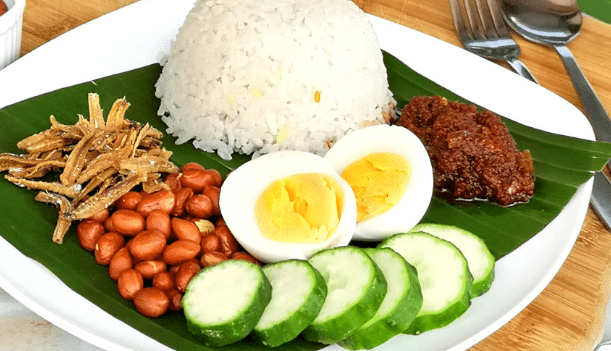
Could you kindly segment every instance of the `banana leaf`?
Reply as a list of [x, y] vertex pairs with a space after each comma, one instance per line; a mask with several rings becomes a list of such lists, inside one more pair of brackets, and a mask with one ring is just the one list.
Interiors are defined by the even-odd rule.
[[[592, 170], [600, 170], [611, 154], [611, 145], [568, 138], [538, 131], [505, 119], [520, 148], [529, 148], [536, 164], [536, 196], [527, 204], [506, 208], [487, 203], [465, 206], [451, 205], [440, 199], [434, 199], [425, 217], [426, 221], [454, 224], [472, 230], [484, 239], [497, 259], [511, 252], [535, 235], [557, 215], [574, 194], [578, 186], [590, 178]], [[43, 264], [69, 287], [112, 315], [171, 348], [179, 350], [214, 350], [200, 344], [186, 329], [186, 323], [182, 313], [174, 313], [155, 319], [143, 318], [129, 302], [122, 299], [108, 274], [107, 267], [98, 265], [91, 254], [79, 246], [74, 226], [67, 234], [62, 245], [53, 244], [51, 237], [57, 218], [57, 209], [34, 200], [36, 193], [15, 186], [6, 181], [0, 181], [0, 196], [11, 201], [0, 201], [0, 235], [25, 255]], [[166, 128], [157, 115], [159, 102], [154, 93], [154, 85], [161, 71], [158, 63], [145, 67], [59, 90], [23, 101], [0, 110], [0, 152], [20, 153], [15, 144], [20, 140], [48, 128], [50, 114], [62, 123], [75, 123], [79, 114], [87, 115], [87, 93], [94, 92], [99, 93], [103, 110], [108, 111], [115, 100], [124, 97], [131, 103], [125, 118], [152, 125], [163, 132]], [[414, 72], [392, 56], [385, 53], [384, 57], [388, 72], [390, 86], [401, 108], [412, 96], [437, 94], [452, 100], [464, 100]], [[218, 170], [224, 175], [248, 160], [248, 155], [235, 155], [231, 161], [224, 161], [216, 155], [194, 149], [191, 144], [175, 145], [173, 137], [166, 135], [163, 140], [164, 147], [173, 152], [172, 160], [178, 165], [193, 161]], [[274, 350], [317, 350], [325, 346], [298, 339]], [[219, 350], [269, 350], [250, 339], [221, 348]]]

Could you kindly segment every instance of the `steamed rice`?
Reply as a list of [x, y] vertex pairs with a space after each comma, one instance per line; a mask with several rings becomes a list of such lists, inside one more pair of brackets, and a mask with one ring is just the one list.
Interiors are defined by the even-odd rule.
[[364, 13], [351, 0], [200, 0], [190, 11], [174, 42], [156, 87], [156, 94], [161, 100], [159, 112], [178, 145], [191, 139], [196, 147], [209, 152], [217, 152], [224, 159], [230, 159], [233, 152], [257, 155], [287, 149], [324, 154], [331, 143], [351, 131], [369, 125], [387, 122], [394, 109], [394, 102], [388, 87], [386, 71], [376, 36]]

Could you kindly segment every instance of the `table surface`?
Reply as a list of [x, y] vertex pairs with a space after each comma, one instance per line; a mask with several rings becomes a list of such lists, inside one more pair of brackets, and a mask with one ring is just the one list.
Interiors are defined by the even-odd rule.
[[[590, 207], [579, 237], [567, 260], [549, 286], [524, 310], [502, 328], [470, 349], [472, 350], [542, 350], [591, 350], [601, 338], [605, 313], [611, 285], [611, 234], [598, 219]], [[25, 55], [58, 36], [84, 23], [134, 2], [136, 0], [28, 0], [24, 15], [21, 55]], [[354, 0], [364, 11], [425, 33], [460, 47], [452, 22], [448, 0]], [[611, 111], [611, 71], [608, 67], [608, 56], [611, 51], [611, 26], [585, 15], [581, 33], [569, 46], [607, 111]], [[583, 110], [582, 106], [558, 56], [552, 49], [528, 42], [514, 35], [522, 50], [521, 60], [526, 64], [542, 86], [559, 95]], [[40, 328], [30, 327], [32, 333], [40, 333]], [[21, 335], [31, 341], [27, 331], [22, 331]], [[44, 326], [45, 331], [53, 326]]]

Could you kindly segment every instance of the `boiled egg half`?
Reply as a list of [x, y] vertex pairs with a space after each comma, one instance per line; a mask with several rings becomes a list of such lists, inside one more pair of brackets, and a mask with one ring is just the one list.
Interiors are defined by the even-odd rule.
[[433, 171], [428, 153], [418, 137], [404, 127], [385, 125], [376, 125], [354, 131], [340, 139], [330, 148], [325, 157], [339, 175], [350, 184], [356, 197], [357, 209], [357, 223], [355, 228], [354, 239], [367, 241], [382, 240], [393, 234], [407, 232], [421, 220], [429, 206], [433, 191]]
[[338, 175], [330, 164], [321, 157], [310, 153], [298, 151], [278, 151], [254, 159], [245, 163], [229, 174], [224, 182], [220, 192], [219, 203], [222, 216], [228, 227], [242, 247], [256, 258], [264, 262], [275, 262], [290, 259], [306, 259], [318, 251], [327, 248], [347, 245], [351, 240], [356, 224], [356, 200], [352, 189], [348, 183]]

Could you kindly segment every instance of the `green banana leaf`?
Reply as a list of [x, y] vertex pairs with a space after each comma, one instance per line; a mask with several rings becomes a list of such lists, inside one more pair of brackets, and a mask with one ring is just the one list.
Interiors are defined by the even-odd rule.
[[[576, 191], [577, 187], [591, 177], [590, 171], [601, 169], [611, 154], [611, 145], [574, 139], [567, 142], [568, 138], [539, 131], [505, 120], [521, 148], [529, 148], [535, 161], [536, 173], [536, 195], [530, 203], [506, 208], [487, 203], [465, 206], [450, 205], [442, 200], [434, 199], [425, 217], [426, 221], [454, 224], [469, 229], [482, 236], [497, 259], [511, 252], [535, 235], [560, 212]], [[43, 264], [69, 287], [112, 315], [171, 348], [179, 350], [214, 350], [201, 345], [187, 330], [183, 313], [174, 313], [155, 319], [143, 318], [133, 307], [132, 303], [122, 299], [117, 291], [116, 284], [108, 275], [107, 267], [97, 265], [91, 253], [80, 248], [74, 228], [70, 229], [61, 246], [52, 242], [51, 235], [57, 219], [57, 210], [53, 207], [33, 200], [37, 192], [24, 190], [5, 181], [0, 181], [0, 194], [6, 201], [0, 201], [0, 234], [25, 255]], [[50, 127], [49, 116], [53, 115], [62, 123], [75, 123], [79, 114], [88, 115], [87, 94], [93, 92], [99, 93], [103, 110], [108, 112], [115, 99], [124, 97], [132, 104], [125, 115], [129, 119], [148, 124], [164, 132], [165, 127], [157, 115], [159, 101], [154, 95], [154, 85], [162, 68], [155, 64], [146, 67], [66, 88], [26, 100], [0, 110], [0, 152], [20, 153], [15, 144], [20, 140]], [[390, 86], [401, 107], [413, 96], [438, 94], [452, 100], [463, 100], [414, 72], [392, 56], [385, 53], [384, 57], [388, 72]], [[165, 147], [174, 152], [172, 159], [178, 166], [193, 161], [218, 170], [224, 175], [248, 160], [248, 156], [236, 154], [230, 162], [224, 161], [217, 156], [194, 149], [191, 144], [175, 145], [173, 137], [165, 135], [163, 142]], [[319, 349], [324, 346], [299, 339], [274, 349], [302, 351]], [[219, 349], [224, 350], [269, 350], [250, 339]]]

